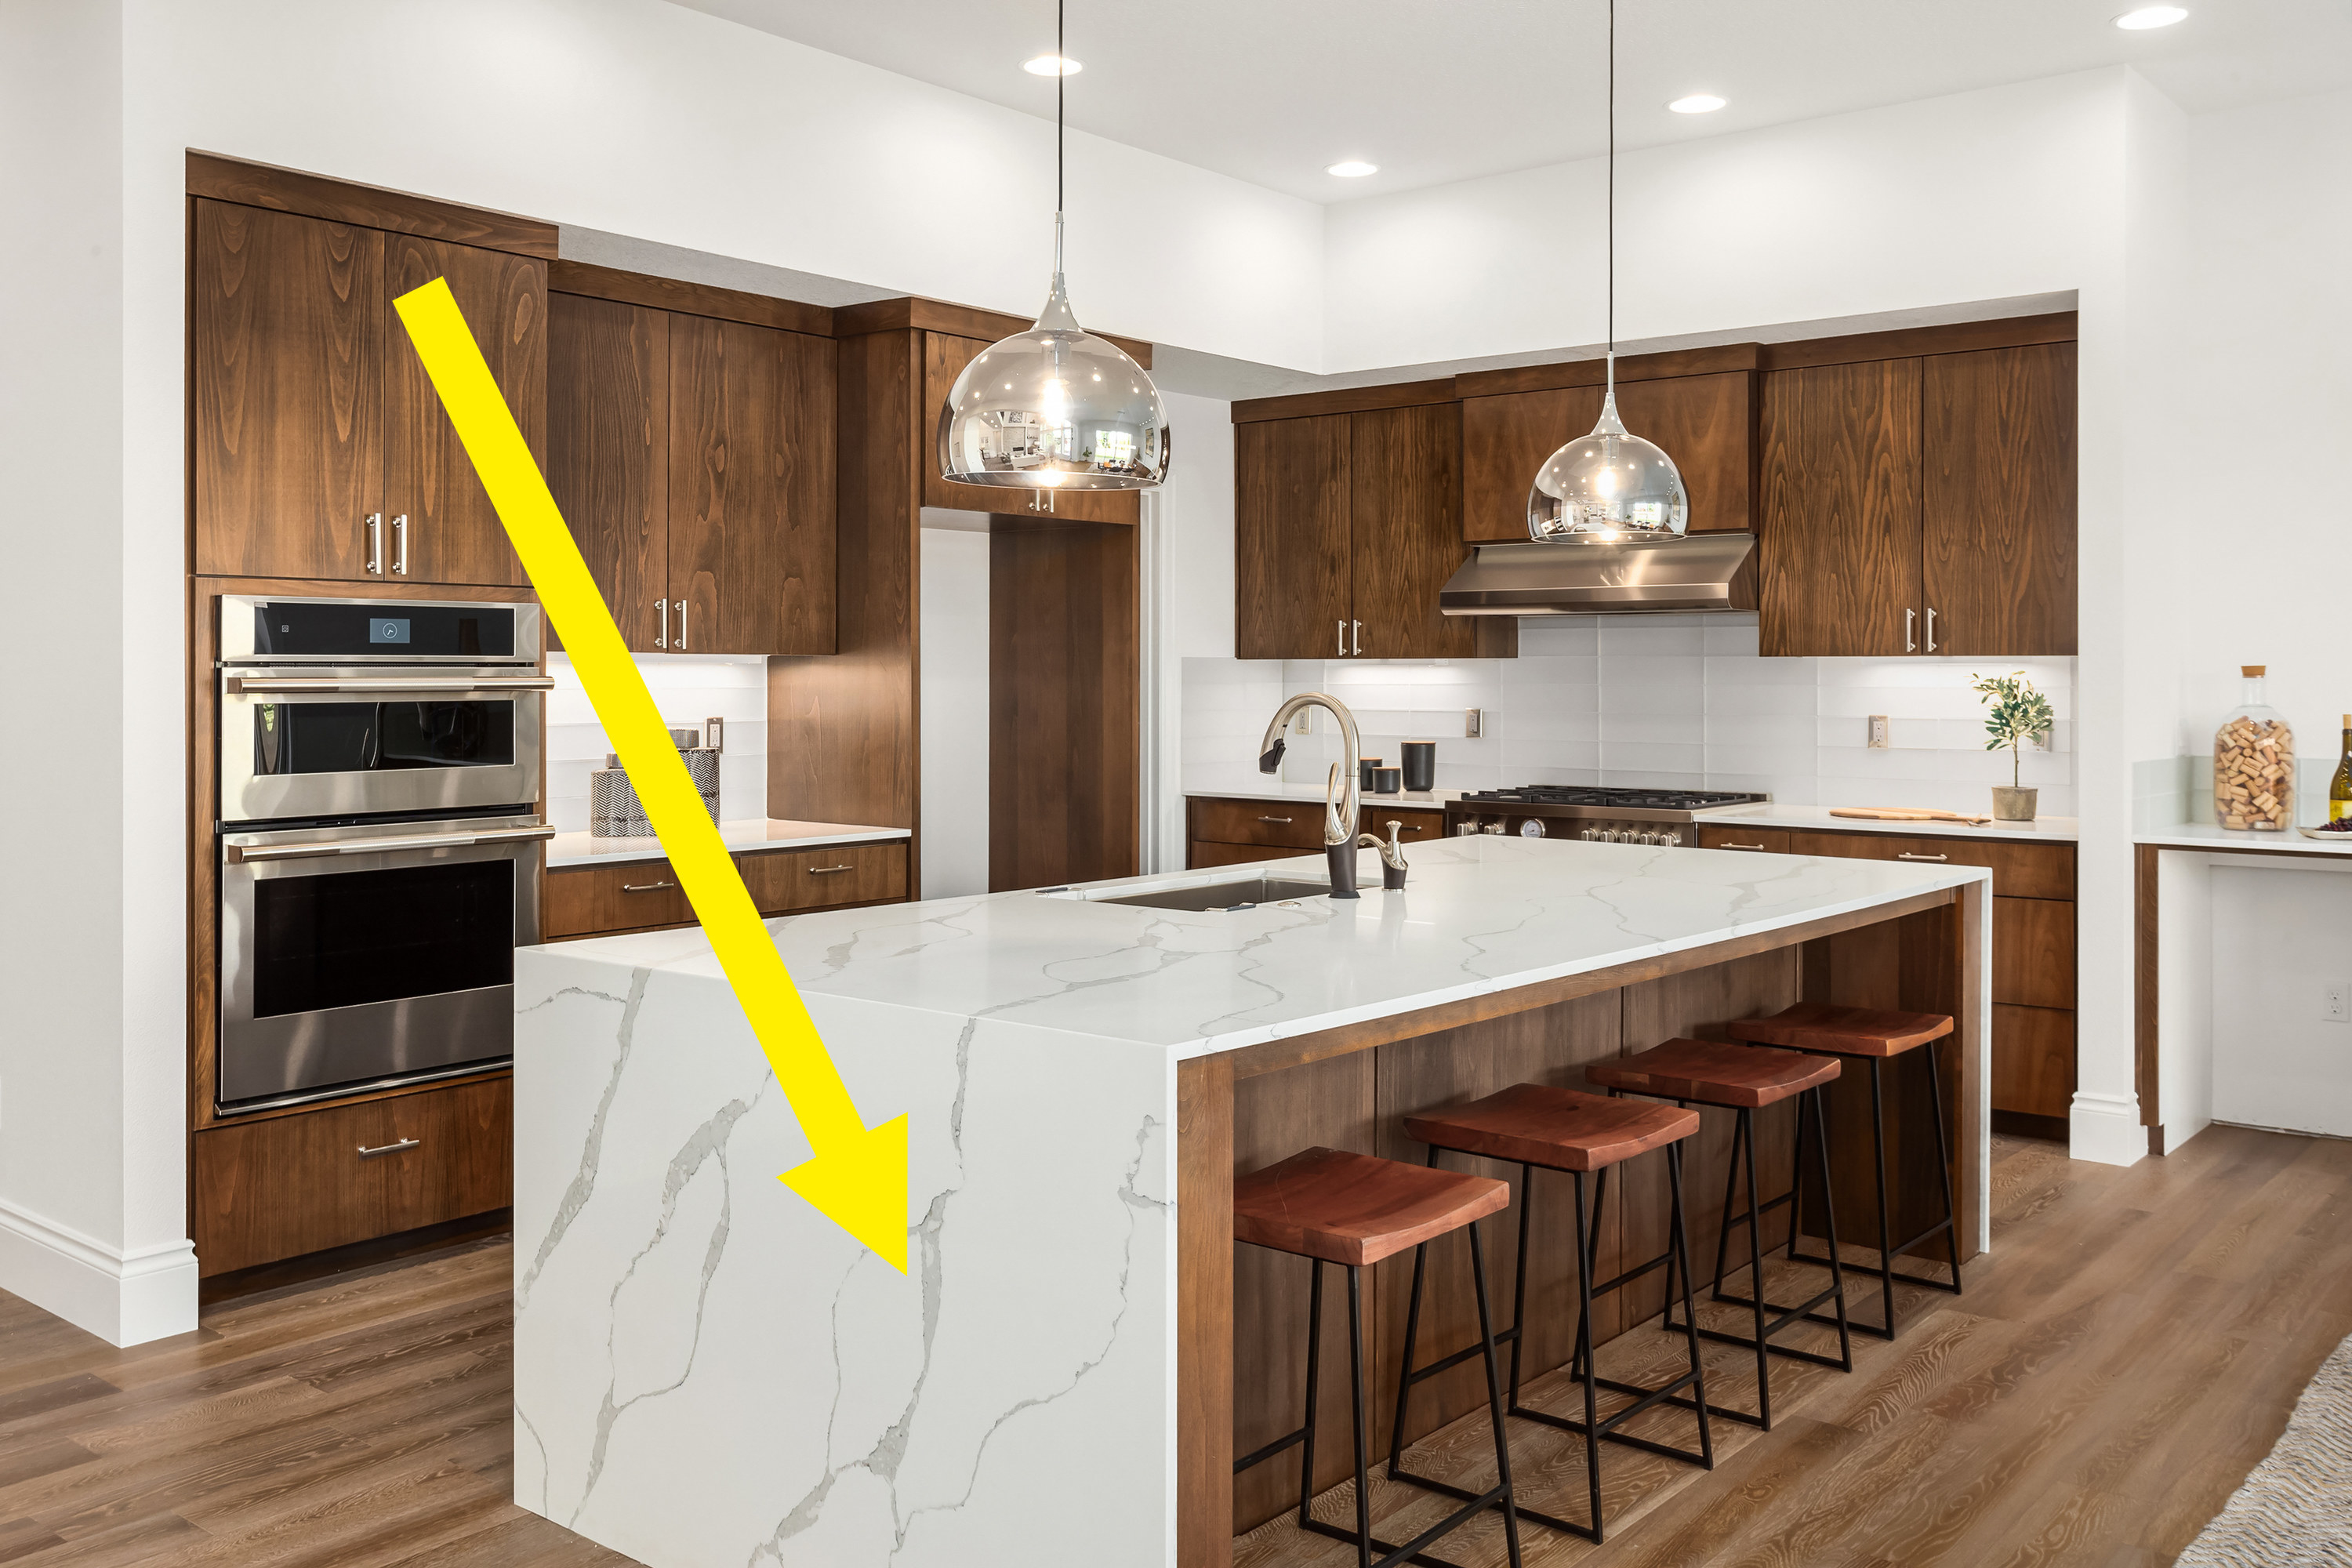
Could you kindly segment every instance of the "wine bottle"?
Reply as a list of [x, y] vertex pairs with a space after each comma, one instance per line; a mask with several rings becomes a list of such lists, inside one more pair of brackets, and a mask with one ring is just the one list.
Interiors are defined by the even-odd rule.
[[2342, 759], [2332, 779], [2329, 794], [2329, 821], [2334, 823], [2352, 816], [2352, 712], [2343, 716], [2344, 727]]

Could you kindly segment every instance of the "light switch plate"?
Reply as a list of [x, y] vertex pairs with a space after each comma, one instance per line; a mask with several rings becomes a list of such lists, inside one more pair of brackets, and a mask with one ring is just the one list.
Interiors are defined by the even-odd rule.
[[704, 727], [703, 739], [704, 747], [711, 751], [724, 752], [724, 718], [713, 716], [706, 719]]
[[1888, 749], [1890, 744], [1888, 717], [1885, 715], [1871, 715], [1869, 719], [1868, 741], [1867, 744], [1870, 749]]
[[1464, 735], [1467, 739], [1480, 738], [1482, 731], [1482, 710], [1477, 708], [1465, 709], [1465, 717]]
[[1290, 721], [1289, 732], [1296, 736], [1306, 736], [1313, 733], [1314, 715], [1317, 710], [1311, 707], [1299, 710]]

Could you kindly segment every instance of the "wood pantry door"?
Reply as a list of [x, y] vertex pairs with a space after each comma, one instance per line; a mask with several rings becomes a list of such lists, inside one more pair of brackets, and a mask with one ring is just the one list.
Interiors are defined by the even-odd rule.
[[367, 519], [383, 510], [382, 398], [384, 349], [384, 236], [380, 231], [195, 198], [191, 281], [191, 426], [195, 571], [201, 574], [369, 581]]
[[1762, 412], [1761, 653], [1774, 655], [1899, 655], [1925, 646], [1921, 635], [1921, 364], [1913, 358], [1784, 370], [1766, 374]]
[[1235, 426], [1236, 657], [1243, 658], [1332, 658], [1345, 656], [1353, 605], [1350, 512], [1350, 415], [1333, 415], [1246, 423]]
[[2060, 342], [1933, 356], [1925, 361], [1923, 393], [1925, 431], [1922, 599], [1936, 614], [1935, 653], [1985, 657], [2071, 655], [2076, 651], [2076, 344]]

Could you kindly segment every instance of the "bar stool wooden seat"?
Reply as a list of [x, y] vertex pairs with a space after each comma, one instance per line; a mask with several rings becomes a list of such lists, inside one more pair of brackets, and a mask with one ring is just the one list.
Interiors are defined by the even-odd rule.
[[[1586, 1439], [1590, 1525], [1516, 1505], [1517, 1517], [1599, 1543], [1603, 1540], [1599, 1453], [1606, 1440], [1712, 1468], [1712, 1448], [1698, 1336], [1692, 1320], [1680, 1143], [1699, 1129], [1696, 1111], [1536, 1084], [1520, 1084], [1467, 1104], [1404, 1118], [1406, 1134], [1428, 1145], [1431, 1166], [1445, 1150], [1516, 1163], [1521, 1166], [1517, 1259], [1512, 1326], [1498, 1337], [1512, 1344], [1507, 1415], [1578, 1434]], [[1580, 1313], [1570, 1373], [1583, 1386], [1584, 1420], [1579, 1421], [1525, 1406], [1520, 1402], [1533, 1173], [1538, 1167], [1571, 1174], [1576, 1205]], [[1600, 1377], [1593, 1362], [1593, 1301], [1661, 1268], [1667, 1268], [1668, 1293], [1681, 1280], [1688, 1348], [1687, 1369], [1655, 1389]], [[1593, 1281], [1599, 1211], [1610, 1167], [1659, 1148], [1666, 1152], [1671, 1194], [1668, 1250], [1603, 1282]], [[1409, 1397], [1415, 1384], [1454, 1367], [1484, 1347], [1475, 1344], [1415, 1370], [1413, 1362], [1423, 1290], [1422, 1263], [1417, 1259], [1408, 1312], [1390, 1464], [1391, 1477], [1446, 1495], [1468, 1498], [1467, 1490], [1402, 1469]], [[1620, 1431], [1629, 1418], [1669, 1399], [1687, 1405], [1696, 1416], [1699, 1447], [1694, 1452]], [[1634, 1396], [1627, 1405], [1603, 1417], [1597, 1408], [1601, 1388]], [[1588, 1209], [1587, 1176], [1598, 1177]]]
[[[1764, 1300], [1761, 1227], [1763, 1214], [1797, 1201], [1806, 1144], [1804, 1110], [1811, 1112], [1818, 1172], [1825, 1192], [1830, 1179], [1823, 1093], [1842, 1072], [1839, 1059], [1776, 1048], [1676, 1038], [1627, 1058], [1586, 1065], [1587, 1079], [1608, 1089], [1730, 1110], [1736, 1113], [1735, 1134], [1727, 1165], [1712, 1293], [1714, 1300], [1749, 1307], [1754, 1320], [1751, 1336], [1701, 1327], [1702, 1338], [1753, 1349], [1757, 1362], [1758, 1409], [1752, 1414], [1725, 1405], [1710, 1405], [1713, 1415], [1771, 1429], [1769, 1358], [1777, 1354], [1852, 1372], [1843, 1273], [1832, 1217], [1830, 1228], [1830, 1285], [1801, 1302], [1787, 1305]], [[1756, 1110], [1795, 1098], [1801, 1100], [1789, 1191], [1759, 1203], [1754, 1120]], [[1773, 1342], [1773, 1337], [1826, 1303], [1834, 1302], [1840, 1351], [1836, 1357]], [[1737, 1298], [1724, 1289], [1729, 1237], [1736, 1224], [1747, 1226], [1751, 1294]], [[1744, 1173], [1747, 1197], [1744, 1208], [1735, 1207], [1734, 1194]], [[1670, 1300], [1666, 1328], [1674, 1328]]]
[[[1955, 1026], [1951, 1016], [1801, 1003], [1767, 1017], [1734, 1021], [1727, 1028], [1734, 1039], [1802, 1052], [1858, 1059], [1869, 1064], [1879, 1265], [1846, 1263], [1847, 1269], [1876, 1277], [1881, 1282], [1883, 1326], [1856, 1322], [1859, 1331], [1892, 1341], [1897, 1332], [1893, 1286], [1898, 1280], [1961, 1294], [1957, 1226], [1937, 1045]], [[1887, 1060], [1925, 1047], [1937, 1164], [1943, 1203], [1943, 1219], [1900, 1243], [1893, 1241], [1886, 1177], [1884, 1069]], [[1895, 1272], [1894, 1259], [1938, 1235], [1945, 1236], [1950, 1280]], [[1827, 1262], [1795, 1250], [1796, 1215], [1792, 1207], [1790, 1258], [1801, 1261]]]
[[[1425, 1547], [1491, 1506], [1502, 1510], [1510, 1568], [1521, 1562], [1478, 1220], [1508, 1205], [1508, 1186], [1501, 1182], [1318, 1146], [1234, 1181], [1235, 1239], [1312, 1260], [1304, 1425], [1234, 1462], [1235, 1475], [1303, 1444], [1299, 1526], [1355, 1545], [1359, 1568], [1382, 1568], [1409, 1560], [1443, 1566], [1442, 1560], [1423, 1554]], [[1481, 1493], [1459, 1492], [1466, 1504], [1401, 1545], [1377, 1540], [1370, 1528], [1360, 1281], [1362, 1268], [1412, 1247], [1415, 1249], [1415, 1283], [1422, 1278], [1428, 1242], [1452, 1231], [1467, 1228], [1482, 1339], [1470, 1353], [1484, 1353], [1498, 1469], [1496, 1485]], [[1355, 1472], [1355, 1530], [1348, 1531], [1312, 1517], [1324, 1265], [1329, 1261], [1347, 1269]]]

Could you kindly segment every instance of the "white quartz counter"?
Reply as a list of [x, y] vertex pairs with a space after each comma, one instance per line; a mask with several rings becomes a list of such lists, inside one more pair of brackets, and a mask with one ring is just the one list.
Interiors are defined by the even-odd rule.
[[2227, 829], [2208, 822], [2177, 825], [2135, 835], [2135, 843], [2170, 848], [2201, 849], [2220, 852], [2253, 851], [2330, 857], [2352, 856], [2352, 833], [2331, 841], [2310, 838], [2296, 831], [2284, 832]]
[[1834, 816], [1827, 807], [1784, 805], [1768, 804], [1724, 807], [1699, 813], [1697, 821], [1704, 826], [1746, 825], [1812, 831], [1874, 832], [1908, 836], [1949, 837], [2074, 842], [2079, 838], [2078, 819], [2071, 817], [2042, 817], [2031, 822], [1990, 822], [1982, 826], [1940, 821], [1898, 821]]
[[[733, 851], [819, 847], [828, 845], [910, 838], [909, 828], [765, 818], [728, 820], [719, 824], [722, 841]], [[549, 869], [661, 858], [665, 852], [656, 837], [598, 837], [583, 831], [558, 834], [549, 842], [545, 864]]]

